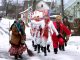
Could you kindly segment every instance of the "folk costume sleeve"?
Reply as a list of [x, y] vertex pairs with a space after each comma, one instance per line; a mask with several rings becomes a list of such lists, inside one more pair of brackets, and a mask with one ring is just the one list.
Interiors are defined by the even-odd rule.
[[50, 23], [52, 30], [57, 34], [55, 35], [59, 35], [59, 34], [52, 22]]
[[71, 32], [64, 24], [63, 26], [63, 31], [67, 34], [65, 35], [70, 35], [71, 33]]
[[66, 40], [68, 41], [71, 34], [71, 32], [64, 24], [63, 26], [63, 30], [66, 34]]

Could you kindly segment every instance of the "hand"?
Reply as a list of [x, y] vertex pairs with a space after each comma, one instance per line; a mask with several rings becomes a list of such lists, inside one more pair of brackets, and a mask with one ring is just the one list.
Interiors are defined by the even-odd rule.
[[21, 32], [18, 33], [21, 35]]
[[25, 44], [25, 40], [22, 40], [21, 43], [21, 45], [24, 45]]
[[56, 37], [60, 38], [61, 36], [61, 34], [60, 34]]

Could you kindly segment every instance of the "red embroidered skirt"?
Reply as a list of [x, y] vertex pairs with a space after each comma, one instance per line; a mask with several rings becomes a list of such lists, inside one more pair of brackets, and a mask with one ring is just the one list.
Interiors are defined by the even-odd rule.
[[18, 54], [19, 55], [23, 53], [27, 48], [26, 46], [22, 45], [20, 47], [12, 46], [11, 47], [9, 50], [11, 56]]

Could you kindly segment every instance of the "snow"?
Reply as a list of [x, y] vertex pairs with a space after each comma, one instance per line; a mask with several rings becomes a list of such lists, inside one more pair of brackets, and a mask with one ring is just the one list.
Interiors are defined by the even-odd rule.
[[[31, 38], [30, 33], [30, 28], [28, 27], [26, 27], [26, 32], [25, 30], [27, 39], [26, 44], [27, 44], [29, 49], [30, 49], [34, 52], [35, 56], [31, 57], [28, 56], [26, 51], [25, 53], [24, 51], [23, 57], [25, 58], [22, 60], [80, 60], [80, 36], [71, 36], [68, 42], [68, 45], [65, 49], [65, 51], [58, 51], [58, 54], [54, 54], [52, 44], [50, 47], [51, 52], [47, 54], [49, 55], [48, 56], [44, 56], [44, 54], [42, 52], [38, 54], [38, 53], [34, 51], [32, 46], [31, 43], [32, 45], [30, 38]], [[9, 33], [8, 35], [9, 31], [8, 31], [10, 26], [9, 27], [9, 23], [11, 25], [14, 21], [15, 20], [6, 19], [4, 17], [0, 23], [0, 60], [13, 60], [14, 58], [10, 56], [9, 55], [8, 51], [10, 47], [9, 40]]]
[[9, 59], [0, 58], [0, 60], [7, 60]]

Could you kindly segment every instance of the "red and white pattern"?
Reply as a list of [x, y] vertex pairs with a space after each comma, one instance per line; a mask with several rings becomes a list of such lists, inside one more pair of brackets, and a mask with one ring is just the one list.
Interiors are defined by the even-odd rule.
[[32, 19], [36, 16], [39, 16], [40, 19], [42, 19], [44, 15], [48, 15], [48, 10], [37, 10], [33, 12], [32, 12], [30, 16], [31, 20]]
[[27, 48], [26, 46], [22, 45], [19, 47], [11, 46], [10, 51], [9, 49], [10, 55], [22, 54]]

